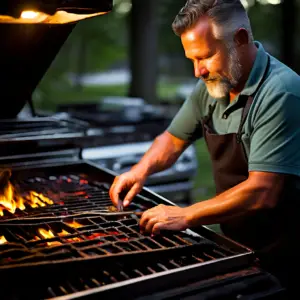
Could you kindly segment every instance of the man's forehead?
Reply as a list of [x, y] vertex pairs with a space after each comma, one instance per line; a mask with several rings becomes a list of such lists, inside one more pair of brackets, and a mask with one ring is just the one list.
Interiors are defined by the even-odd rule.
[[213, 34], [213, 27], [212, 23], [207, 16], [203, 16], [196, 24], [194, 27], [188, 30], [182, 34], [181, 38], [183, 42], [193, 43], [197, 43], [205, 45], [205, 44], [214, 42], [216, 39]]

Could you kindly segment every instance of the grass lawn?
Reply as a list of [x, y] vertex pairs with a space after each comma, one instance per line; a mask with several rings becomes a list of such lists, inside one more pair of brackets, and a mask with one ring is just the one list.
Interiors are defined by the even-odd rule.
[[194, 190], [194, 197], [195, 201], [205, 200], [213, 196], [215, 192], [215, 188], [213, 180], [212, 168], [210, 159], [204, 138], [196, 142], [196, 148], [199, 167], [198, 173], [196, 179]]
[[[49, 85], [44, 85], [34, 93], [33, 97], [35, 105], [38, 108], [50, 110], [55, 110], [56, 106], [60, 104], [75, 103], [94, 103], [99, 101], [102, 97], [109, 96], [124, 96], [127, 94], [128, 86], [126, 85], [97, 86], [84, 87], [80, 88], [71, 87], [67, 85], [50, 86]], [[160, 99], [174, 99], [178, 85], [170, 83], [159, 83], [157, 89], [157, 94]]]
[[[204, 138], [196, 142], [196, 148], [199, 167], [198, 172], [196, 179], [193, 193], [195, 202], [198, 202], [209, 199], [215, 195], [215, 187], [213, 179], [212, 169], [211, 162]], [[218, 224], [214, 225], [207, 226], [217, 232], [220, 232], [220, 228]]]

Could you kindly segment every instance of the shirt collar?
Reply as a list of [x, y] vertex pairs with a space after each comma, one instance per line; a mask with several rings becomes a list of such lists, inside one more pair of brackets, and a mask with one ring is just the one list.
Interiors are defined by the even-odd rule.
[[268, 65], [268, 55], [266, 51], [264, 49], [261, 43], [260, 43], [256, 41], [254, 42], [258, 50], [256, 56], [255, 61], [249, 76], [244, 88], [240, 94], [250, 96], [254, 94], [257, 90], [260, 84], [263, 79], [266, 69]]

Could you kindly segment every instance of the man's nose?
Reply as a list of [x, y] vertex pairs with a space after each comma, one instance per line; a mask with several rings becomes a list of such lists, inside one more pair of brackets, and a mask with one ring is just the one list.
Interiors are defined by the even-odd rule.
[[195, 63], [194, 65], [194, 69], [195, 77], [199, 78], [199, 77], [207, 75], [209, 72], [206, 67], [202, 65], [199, 63]]

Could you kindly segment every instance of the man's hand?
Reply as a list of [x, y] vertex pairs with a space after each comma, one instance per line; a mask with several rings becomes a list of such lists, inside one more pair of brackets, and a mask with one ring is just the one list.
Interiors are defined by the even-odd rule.
[[144, 212], [142, 216], [140, 221], [140, 225], [141, 231], [146, 233], [153, 234], [159, 234], [161, 230], [170, 230], [179, 231], [184, 230], [188, 228], [187, 217], [188, 212], [188, 208], [184, 208], [173, 206], [167, 206], [161, 204]]
[[127, 193], [122, 204], [126, 207], [141, 190], [148, 176], [155, 173], [162, 171], [172, 166], [184, 150], [189, 146], [190, 142], [179, 139], [166, 131], [154, 139], [154, 142], [142, 158], [139, 163], [132, 167], [130, 171], [116, 177], [109, 191], [110, 197], [114, 205], [118, 207], [120, 204], [120, 194], [124, 194]]
[[124, 207], [128, 206], [135, 196], [141, 191], [146, 180], [146, 177], [141, 175], [136, 172], [132, 170], [133, 171], [126, 172], [119, 176], [116, 176], [112, 185], [109, 191], [109, 194], [112, 201], [114, 205], [118, 207], [120, 203], [118, 202], [123, 200], [121, 199], [120, 198], [120, 194], [127, 193], [125, 197], [124, 198], [123, 205]]

